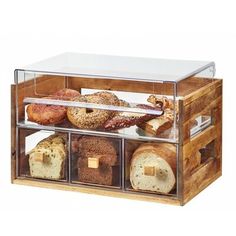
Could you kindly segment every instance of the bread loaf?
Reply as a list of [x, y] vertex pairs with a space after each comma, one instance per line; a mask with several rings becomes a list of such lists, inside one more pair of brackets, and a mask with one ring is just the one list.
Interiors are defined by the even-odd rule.
[[146, 143], [148, 144], [143, 144], [137, 148], [133, 154], [130, 167], [130, 181], [133, 189], [138, 190], [151, 191], [166, 194], [170, 192], [175, 186], [176, 180], [176, 149], [175, 145], [171, 144], [166, 144], [160, 143], [156, 144], [150, 143]]
[[173, 115], [173, 111], [169, 109], [166, 109], [163, 116], [158, 117], [154, 119], [147, 121], [138, 125], [138, 127], [142, 129], [145, 132], [156, 136], [171, 128], [173, 125], [174, 119]]
[[29, 161], [30, 175], [35, 178], [39, 178], [50, 179], [58, 180], [64, 178], [65, 173], [64, 168], [65, 161], [66, 157], [66, 147], [64, 137], [57, 135], [52, 135], [47, 138], [39, 142], [35, 148], [29, 152]]
[[112, 141], [107, 138], [90, 136], [82, 136], [78, 141], [78, 147], [79, 157], [82, 158], [88, 158], [89, 154], [100, 155], [104, 156], [100, 159], [100, 164], [107, 164], [113, 166], [118, 164], [118, 148], [117, 143]]
[[78, 180], [82, 182], [92, 183], [96, 184], [105, 185], [116, 185], [119, 181], [119, 163], [118, 152], [119, 148], [117, 142], [107, 139], [109, 138], [97, 137], [84, 136], [78, 140], [78, 153], [77, 151], [78, 157], [77, 165], [78, 171]]
[[100, 164], [95, 168], [89, 167], [89, 159], [87, 158], [79, 158], [78, 161], [78, 171], [79, 181], [89, 183], [112, 186], [110, 185], [117, 185], [119, 181], [119, 170], [118, 166], [111, 166], [107, 164]]

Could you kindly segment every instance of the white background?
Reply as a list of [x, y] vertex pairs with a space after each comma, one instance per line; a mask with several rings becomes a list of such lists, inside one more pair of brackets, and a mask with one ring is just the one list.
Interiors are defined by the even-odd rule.
[[[106, 1], [102, 0], [96, 1], [58, 1], [26, 1], [0, 0], [0, 136], [0, 235], [132, 235], [220, 235], [224, 234], [236, 235], [235, 222], [236, 203], [235, 198], [235, 168], [236, 164], [235, 149], [235, 104], [236, 30], [235, 24], [236, 20], [234, 1], [201, 0], [195, 1], [157, 1], [128, 1]], [[224, 78], [224, 107], [223, 176], [205, 190], [184, 207], [178, 207], [154, 203], [112, 198], [78, 193], [11, 185], [10, 180], [10, 85], [13, 81], [13, 73], [14, 69], [65, 51], [82, 52], [149, 57], [207, 60], [215, 60], [217, 71], [216, 77]]]

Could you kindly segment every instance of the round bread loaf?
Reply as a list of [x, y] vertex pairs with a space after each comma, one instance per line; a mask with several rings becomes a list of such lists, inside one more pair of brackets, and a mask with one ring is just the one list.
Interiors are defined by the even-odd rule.
[[[63, 122], [66, 117], [66, 114], [67, 108], [63, 106], [54, 105], [38, 104], [29, 104], [27, 107], [26, 111], [28, 116], [28, 120], [42, 125], [57, 124]], [[75, 97], [80, 96], [80, 94], [78, 91], [70, 89], [63, 89], [58, 91], [51, 96], [47, 97], [43, 97], [46, 99], [65, 100], [71, 100]]]
[[146, 143], [148, 144], [143, 144], [137, 148], [133, 154], [131, 162], [130, 171], [130, 181], [133, 189], [137, 190], [152, 191], [165, 194], [169, 193], [174, 187], [176, 182], [176, 148], [174, 144], [158, 143], [160, 144]]
[[[28, 120], [43, 125], [54, 124], [58, 124], [62, 122], [65, 119], [66, 115], [66, 107], [62, 106], [55, 105], [37, 104], [29, 104], [27, 107], [26, 111], [28, 116]], [[58, 99], [58, 97], [52, 96], [50, 97], [45, 97], [45, 99]]]

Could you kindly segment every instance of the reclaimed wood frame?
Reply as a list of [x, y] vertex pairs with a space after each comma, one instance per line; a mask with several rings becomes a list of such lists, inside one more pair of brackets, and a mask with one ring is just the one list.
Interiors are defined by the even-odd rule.
[[[201, 79], [204, 84], [199, 84], [199, 78], [189, 78], [191, 86], [181, 82], [177, 88], [178, 94], [183, 97], [179, 101], [179, 129], [178, 156], [178, 170], [177, 172], [179, 181], [178, 186], [179, 192], [177, 197], [160, 195], [146, 194], [136, 194], [133, 192], [118, 191], [113, 189], [102, 189], [84, 186], [76, 186], [59, 182], [57, 183], [44, 182], [26, 179], [17, 178], [16, 173], [16, 131], [17, 109], [19, 116], [23, 115], [23, 98], [33, 93], [32, 87], [33, 85], [32, 80], [11, 86], [11, 182], [15, 184], [19, 184], [32, 186], [81, 192], [108, 196], [159, 202], [177, 205], [184, 205], [215, 180], [222, 175], [222, 79], [211, 79], [210, 84], [208, 79]], [[190, 136], [190, 123], [197, 117], [206, 111], [210, 111], [212, 116], [212, 124], [207, 128], [192, 138]], [[99, 79], [100, 83], [88, 83], [87, 79], [80, 80], [80, 84], [76, 83], [76, 77], [71, 77], [68, 84], [70, 88], [80, 90], [81, 87], [98, 88], [112, 90], [111, 84]], [[132, 81], [131, 86], [124, 87], [125, 82], [117, 81], [115, 85], [120, 90], [139, 92], [147, 92], [154, 89], [148, 87], [149, 85], [142, 82], [142, 87], [139, 82]], [[196, 168], [193, 168], [195, 164], [195, 153], [211, 142], [214, 153]], [[39, 86], [46, 87], [52, 78], [50, 77], [37, 78]], [[56, 89], [60, 88], [63, 84], [57, 84]], [[18, 89], [18, 97], [16, 98], [16, 92]], [[170, 91], [167, 85], [166, 91]]]

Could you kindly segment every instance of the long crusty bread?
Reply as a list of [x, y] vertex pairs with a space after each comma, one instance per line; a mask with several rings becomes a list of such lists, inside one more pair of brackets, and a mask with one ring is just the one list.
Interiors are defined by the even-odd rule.
[[176, 182], [176, 147], [172, 144], [158, 144], [146, 143], [148, 144], [143, 144], [138, 148], [137, 148], [132, 157], [130, 169], [130, 181], [133, 189], [137, 190], [152, 191], [165, 194], [169, 193], [174, 187]]
[[29, 162], [30, 172], [31, 176], [36, 178], [53, 179], [57, 180], [60, 179], [64, 178], [64, 165], [66, 157], [66, 152], [65, 141], [63, 137], [58, 135], [53, 135], [39, 142], [36, 147], [32, 150], [30, 151], [29, 156]]

